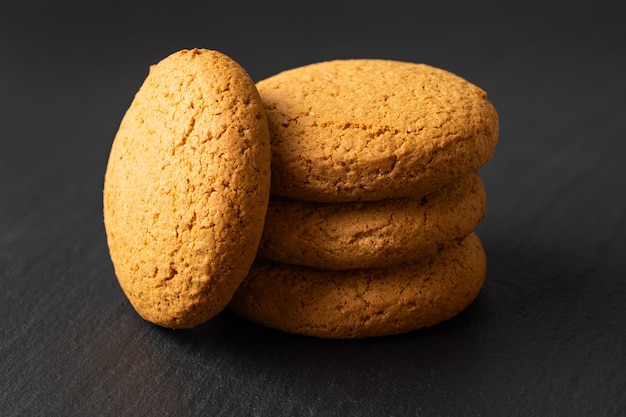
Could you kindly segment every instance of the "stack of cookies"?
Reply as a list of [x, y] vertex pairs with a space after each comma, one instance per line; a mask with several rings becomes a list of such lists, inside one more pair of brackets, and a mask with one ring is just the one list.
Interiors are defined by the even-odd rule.
[[403, 333], [447, 320], [465, 309], [477, 296], [486, 275], [486, 256], [474, 230], [485, 214], [485, 192], [477, 170], [493, 156], [498, 138], [498, 115], [482, 89], [451, 73], [427, 65], [384, 60], [341, 60], [318, 63], [285, 71], [256, 84], [267, 113], [271, 146], [271, 195], [256, 261], [228, 306], [244, 318], [286, 332], [326, 338], [359, 338]]
[[121, 122], [113, 142], [104, 179], [103, 210], [108, 247], [119, 285], [138, 314], [147, 321], [168, 328], [192, 328], [209, 320], [227, 307], [251, 321], [288, 332], [326, 338], [357, 338], [397, 334], [435, 324], [459, 314], [477, 296], [486, 275], [486, 257], [474, 229], [485, 214], [485, 193], [477, 170], [491, 159], [498, 138], [498, 116], [482, 90], [453, 74], [426, 65], [382, 60], [344, 60], [318, 63], [286, 71], [255, 84], [243, 68], [218, 50], [179, 50], [152, 66]]

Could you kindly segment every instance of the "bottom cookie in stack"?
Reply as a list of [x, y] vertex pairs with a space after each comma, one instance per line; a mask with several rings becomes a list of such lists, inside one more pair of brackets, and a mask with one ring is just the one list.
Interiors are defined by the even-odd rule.
[[271, 328], [291, 333], [333, 339], [351, 339], [399, 334], [436, 324], [453, 317], [465, 309], [477, 296], [483, 284], [486, 273], [486, 257], [481, 242], [474, 232], [461, 240], [451, 242], [433, 255], [426, 257], [415, 263], [386, 268], [369, 268], [338, 271], [292, 265], [270, 261], [257, 260], [246, 279], [236, 292], [229, 306], [236, 313], [246, 319]]

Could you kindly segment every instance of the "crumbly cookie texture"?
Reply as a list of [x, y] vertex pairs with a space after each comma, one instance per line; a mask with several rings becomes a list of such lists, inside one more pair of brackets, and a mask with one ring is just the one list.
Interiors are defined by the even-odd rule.
[[498, 136], [498, 115], [483, 90], [454, 74], [428, 65], [387, 60], [357, 59], [321, 62], [283, 71], [256, 84], [267, 110], [272, 142], [272, 193], [295, 199], [323, 202], [373, 201], [391, 197], [419, 197], [484, 165], [494, 153]]
[[291, 264], [338, 270], [379, 267], [392, 267], [415, 261], [421, 256], [429, 256], [453, 240], [462, 238], [472, 233], [485, 214], [486, 202], [484, 186], [477, 172], [472, 173], [420, 199], [389, 199], [373, 202], [335, 203], [313, 203], [271, 196], [258, 256], [265, 259]]
[[463, 240], [452, 243], [434, 256], [422, 259], [419, 263], [393, 268], [359, 269], [344, 271], [335, 271], [293, 266], [265, 261], [257, 261], [231, 301], [230, 308], [242, 317], [262, 325], [287, 332], [324, 338], [343, 339], [372, 337], [398, 334], [433, 325], [453, 317], [465, 309], [477, 296], [483, 284], [486, 272], [486, 258], [480, 240], [474, 233]]
[[269, 133], [265, 111], [253, 81], [245, 71], [229, 57], [217, 51], [195, 49], [176, 52], [152, 67], [122, 120], [112, 145], [104, 182], [104, 219], [110, 254], [119, 283], [132, 305], [144, 319], [164, 327], [177, 328], [193, 327], [211, 318], [225, 307], [250, 268], [259, 244], [270, 191], [270, 158]]

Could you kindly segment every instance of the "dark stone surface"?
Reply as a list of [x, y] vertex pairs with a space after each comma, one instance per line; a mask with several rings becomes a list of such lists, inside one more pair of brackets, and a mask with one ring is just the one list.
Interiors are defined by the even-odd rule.
[[[319, 416], [617, 416], [626, 414], [626, 216], [624, 145], [626, 137], [626, 33], [616, 3], [598, 1], [589, 6], [460, 2], [407, 6], [386, 2], [379, 7], [333, 3], [225, 5], [189, 1], [113, 2], [16, 2], [0, 6], [0, 405], [2, 416], [194, 416], [198, 415]], [[196, 46], [217, 49], [233, 57], [257, 80], [297, 65], [334, 58], [370, 57], [424, 62], [453, 71], [487, 90], [501, 117], [500, 143], [495, 157], [481, 172], [488, 194], [488, 215], [478, 228], [489, 258], [487, 283], [475, 303], [458, 317], [435, 327], [395, 337], [352, 341], [328, 341], [283, 334], [248, 323], [227, 311], [193, 331], [171, 331], [148, 324], [137, 316], [118, 287], [109, 258], [102, 222], [101, 189], [108, 151], [120, 120], [151, 64], [179, 49]]]

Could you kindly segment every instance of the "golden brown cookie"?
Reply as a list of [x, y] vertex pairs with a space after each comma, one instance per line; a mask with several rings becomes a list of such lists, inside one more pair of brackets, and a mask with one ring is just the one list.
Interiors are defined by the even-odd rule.
[[323, 270], [262, 261], [255, 262], [249, 275], [237, 291], [229, 306], [234, 312], [247, 319], [262, 325], [287, 332], [324, 338], [348, 339], [398, 334], [433, 325], [453, 317], [463, 310], [475, 299], [483, 284], [486, 272], [486, 257], [480, 241], [474, 233], [461, 241], [455, 242], [440, 251], [437, 255], [424, 259], [419, 263], [392, 268], [360, 269], [345, 271]]
[[371, 201], [392, 197], [418, 197], [483, 166], [494, 154], [498, 135], [498, 115], [483, 90], [454, 74], [428, 65], [387, 60], [360, 59], [327, 61], [287, 70], [256, 83], [267, 110], [272, 144], [272, 193], [295, 199], [323, 202]]
[[271, 196], [258, 255], [263, 258], [289, 264], [339, 270], [359, 268], [390, 267], [416, 261], [417, 257], [430, 255], [452, 240], [463, 238], [473, 231], [485, 214], [485, 190], [477, 172], [473, 172], [461, 179], [445, 186], [428, 196], [420, 199], [389, 199], [372, 202], [334, 203], [313, 203]]
[[122, 120], [112, 145], [104, 182], [104, 218], [110, 254], [119, 283], [132, 305], [145, 320], [170, 328], [189, 328], [206, 321], [224, 308], [250, 268], [258, 247], [269, 197], [270, 177], [269, 133], [264, 108], [254, 84], [247, 73], [229, 57], [216, 51], [195, 49], [176, 52], [152, 67]]

